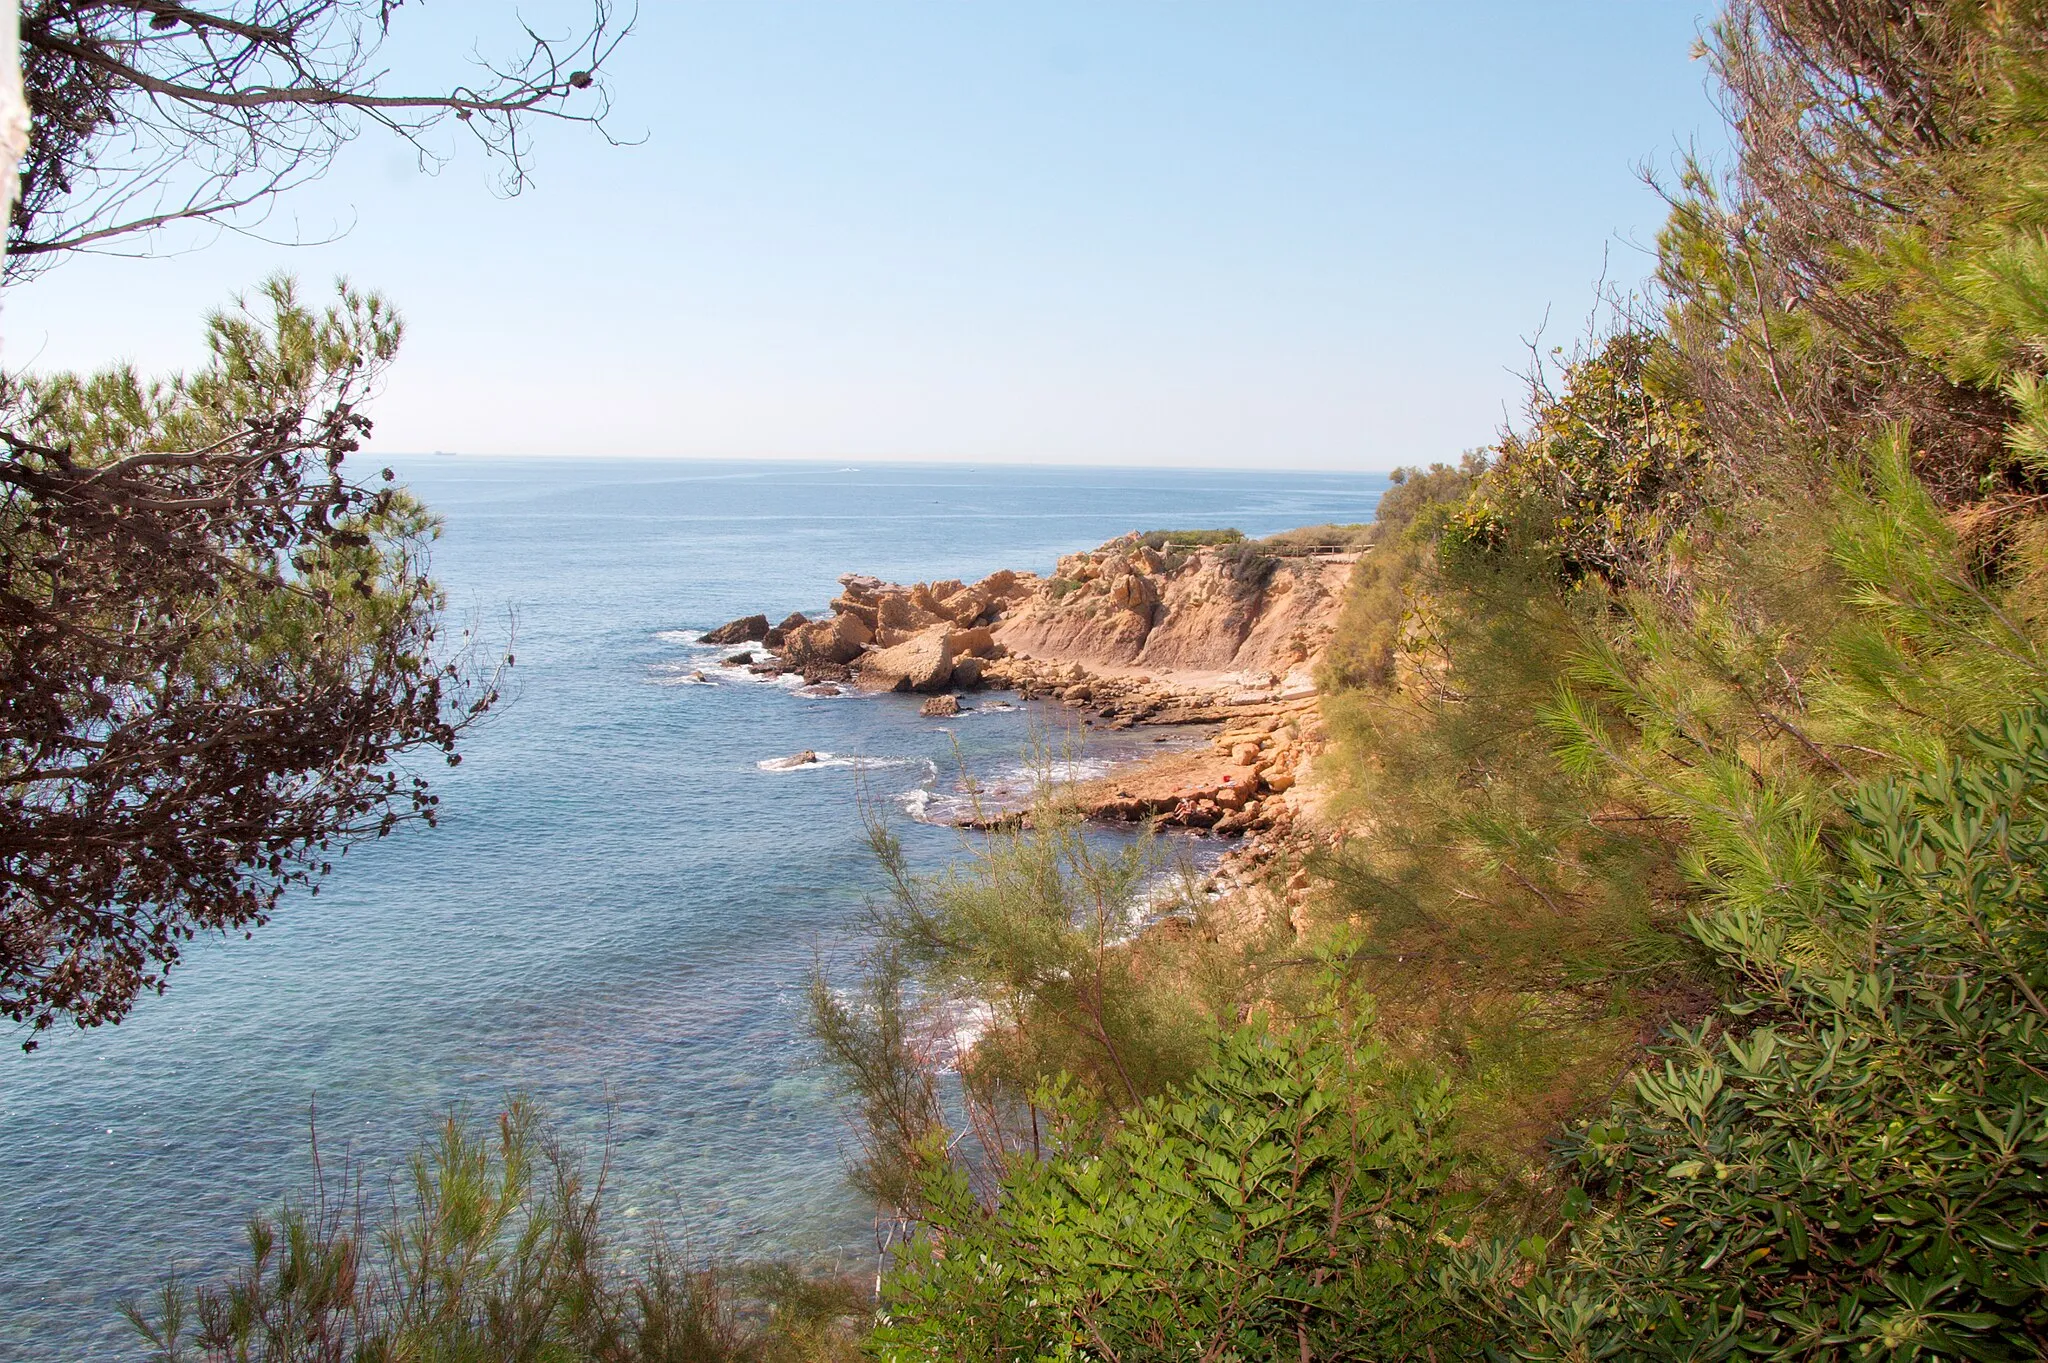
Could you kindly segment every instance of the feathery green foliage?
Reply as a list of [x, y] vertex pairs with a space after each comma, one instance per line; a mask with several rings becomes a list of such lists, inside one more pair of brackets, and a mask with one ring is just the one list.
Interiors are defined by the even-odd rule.
[[1436, 1291], [1431, 1276], [1462, 1229], [1467, 1200], [1446, 1191], [1456, 1160], [1445, 1138], [1448, 1115], [1441, 1086], [1398, 1072], [1358, 1031], [1334, 1025], [1300, 1027], [1280, 1036], [1248, 1029], [1217, 1038], [1210, 1060], [1184, 1084], [1142, 1105], [1112, 1128], [1069, 1090], [1054, 1086], [1036, 1099], [1051, 1116], [1053, 1152], [1012, 1166], [993, 1209], [983, 1206], [959, 1170], [935, 1158], [926, 1173], [925, 1227], [885, 1286], [883, 1320], [867, 1347], [884, 1360], [1166, 1360], [1289, 1357], [1340, 1360], [1468, 1356], [1465, 1324]]
[[168, 1282], [154, 1303], [130, 1305], [127, 1315], [157, 1363], [827, 1363], [853, 1358], [851, 1325], [866, 1308], [847, 1283], [796, 1274], [786, 1266], [723, 1274], [682, 1265], [657, 1235], [637, 1258], [620, 1254], [603, 1224], [603, 1171], [594, 1180], [546, 1130], [532, 1105], [514, 1100], [489, 1128], [451, 1118], [411, 1162], [403, 1200], [394, 1192], [391, 1219], [373, 1226], [360, 1187], [317, 1185], [312, 1198], [250, 1221], [248, 1263], [221, 1285]]
[[[826, 1062], [860, 1111], [863, 1149], [854, 1177], [885, 1209], [919, 1215], [931, 1136], [948, 1125], [940, 1075], [957, 1056], [967, 1115], [991, 1170], [1033, 1143], [1033, 1093], [1057, 1077], [1113, 1112], [1132, 1108], [1191, 1075], [1203, 1060], [1213, 1020], [1235, 1016], [1253, 962], [1195, 951], [1183, 970], [1166, 949], [1138, 956], [1130, 945], [1149, 915], [1183, 907], [1200, 914], [1184, 895], [1148, 904], [1148, 892], [1172, 897], [1177, 884], [1162, 843], [1145, 838], [1115, 850], [1091, 843], [1073, 811], [1048, 784], [1027, 817], [974, 840], [964, 861], [936, 875], [917, 875], [881, 814], [871, 812], [868, 837], [888, 890], [870, 909], [872, 944], [860, 963], [856, 988], [841, 992], [818, 970], [810, 984], [810, 1027]], [[958, 1038], [966, 1027], [975, 1035], [965, 1054]]]

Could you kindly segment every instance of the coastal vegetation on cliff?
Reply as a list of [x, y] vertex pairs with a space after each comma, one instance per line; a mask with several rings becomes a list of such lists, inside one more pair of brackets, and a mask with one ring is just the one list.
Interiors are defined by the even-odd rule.
[[[1138, 1098], [1065, 1065], [1015, 1111], [1040, 1144], [967, 1161], [927, 1133], [905, 1213], [923, 1228], [884, 1295], [884, 1357], [2038, 1357], [2048, 1346], [2048, 1224], [2043, 802], [2042, 499], [2048, 432], [2038, 364], [2048, 348], [2041, 213], [2048, 14], [2032, 4], [1931, 6], [1760, 0], [1733, 5], [1702, 42], [1731, 114], [1735, 164], [1681, 166], [1651, 298], [1617, 301], [1611, 325], [1541, 365], [1526, 420], [1490, 450], [1403, 477], [1386, 499], [1323, 666], [1332, 837], [1306, 861], [1311, 891], [1282, 934], [1145, 933], [1125, 950], [1133, 997], [1168, 968], [1153, 936], [1200, 944], [1231, 988], [1194, 999], [1217, 1049], [1199, 1070]], [[1353, 1020], [1376, 1082], [1308, 1062], [1332, 1008]], [[1369, 1207], [1358, 1234], [1325, 1202], [1316, 1231], [1288, 1229], [1334, 1183]]]
[[[1526, 418], [1488, 450], [1398, 476], [1369, 532], [1337, 527], [1350, 581], [1321, 661], [1320, 834], [1297, 825], [1231, 894], [1148, 889], [1157, 846], [1108, 855], [1081, 836], [1068, 795], [983, 826], [961, 867], [918, 877], [879, 821], [872, 839], [886, 882], [862, 981], [812, 988], [815, 1033], [866, 1126], [860, 1177], [891, 1219], [895, 1251], [859, 1347], [882, 1360], [2030, 1358], [2048, 1353], [2048, 651], [2048, 306], [2048, 6], [2019, 1], [1736, 0], [1701, 42], [1730, 114], [1734, 163], [1680, 167], [1649, 297], [1617, 300], [1606, 326], [1539, 361]], [[298, 1322], [333, 1319], [366, 1357], [684, 1358], [851, 1349], [849, 1300], [810, 1284], [818, 1332], [686, 1333], [747, 1305], [715, 1280], [596, 1253], [597, 1202], [562, 1162], [534, 1185], [510, 1114], [496, 1145], [452, 1127], [369, 1277], [313, 1211], [256, 1227], [252, 1270], [227, 1288], [169, 1295], [145, 1322], [169, 1357], [175, 1320], [199, 1320], [209, 1356], [322, 1357]], [[1089, 706], [1124, 683], [1031, 671], [1004, 657], [1087, 620], [1090, 648], [1206, 660], [1195, 623], [1231, 621], [1229, 663], [1256, 637], [1245, 602], [1312, 586], [1275, 545], [1165, 531], [1069, 559], [1044, 583], [849, 584], [830, 621], [784, 621], [781, 663], [893, 690], [956, 685], [955, 662]], [[1269, 763], [1288, 690], [1281, 667], [1242, 768], [1262, 803], [1296, 783]], [[974, 1025], [932, 1030], [946, 1009], [973, 1009]]]

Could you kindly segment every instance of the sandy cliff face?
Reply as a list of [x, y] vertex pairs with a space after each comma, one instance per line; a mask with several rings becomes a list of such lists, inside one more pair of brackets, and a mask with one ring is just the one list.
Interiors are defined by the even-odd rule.
[[1266, 672], [1281, 675], [1303, 670], [1319, 657], [1330, 636], [1354, 556], [1273, 559], [1233, 554], [1228, 547], [1168, 555], [1128, 542], [1113, 542], [1099, 551], [1062, 558], [1055, 576], [1001, 616], [994, 639], [1012, 653], [1050, 661], [1082, 663], [1087, 668], [1186, 673]]
[[[746, 617], [712, 632], [719, 637], [766, 644], [774, 659], [751, 664], [756, 672], [800, 671], [809, 684], [931, 693], [922, 713], [943, 717], [963, 709], [949, 691], [989, 686], [1059, 701], [1077, 711], [1080, 726], [1124, 729], [1140, 724], [1221, 726], [1206, 749], [1176, 751], [1077, 788], [1076, 799], [1091, 818], [1145, 820], [1271, 840], [1293, 837], [1303, 777], [1322, 738], [1311, 672], [1331, 637], [1356, 554], [1271, 558], [1234, 545], [1161, 553], [1131, 537], [1061, 559], [1051, 578], [1003, 570], [971, 585], [948, 580], [906, 586], [848, 573], [828, 617], [811, 621], [797, 614], [770, 628], [764, 615]], [[1024, 817], [1020, 809], [996, 809], [986, 817], [997, 823]]]
[[952, 580], [901, 586], [849, 573], [827, 619], [793, 617], [769, 629], [763, 615], [735, 621], [713, 635], [765, 642], [780, 655], [766, 670], [799, 670], [812, 682], [856, 680], [864, 689], [934, 691], [985, 684], [1068, 690], [1094, 676], [1113, 689], [1146, 677], [1214, 693], [1261, 686], [1298, 693], [1309, 688], [1308, 672], [1329, 641], [1354, 555], [1275, 559], [1230, 546], [1161, 553], [1129, 537], [1088, 553], [1066, 556], [1049, 579], [1003, 570], [971, 585]]

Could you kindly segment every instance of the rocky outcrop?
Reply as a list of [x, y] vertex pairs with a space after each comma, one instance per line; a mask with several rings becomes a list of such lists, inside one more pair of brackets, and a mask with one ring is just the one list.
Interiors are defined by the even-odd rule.
[[780, 655], [786, 667], [802, 672], [808, 681], [820, 680], [814, 673], [823, 669], [842, 668], [860, 657], [874, 636], [857, 615], [837, 615], [829, 619], [803, 624], [786, 634]]
[[1274, 558], [1238, 545], [1173, 552], [1149, 548], [1133, 536], [1060, 559], [1050, 579], [1004, 569], [972, 584], [950, 579], [902, 586], [861, 574], [844, 574], [829, 617], [815, 621], [795, 613], [770, 629], [764, 616], [746, 617], [706, 636], [711, 642], [762, 642], [779, 656], [761, 668], [799, 671], [810, 682], [857, 680], [864, 689], [932, 692], [948, 688], [1011, 687], [1030, 695], [1055, 693], [1070, 704], [1096, 707], [1105, 722], [1184, 721], [1185, 713], [1228, 700], [1258, 701], [1311, 692], [1310, 669], [1329, 639], [1354, 554]]
[[1129, 822], [1148, 819], [1176, 826], [1204, 828], [1228, 835], [1289, 825], [1294, 819], [1294, 801], [1286, 799], [1321, 735], [1319, 717], [1312, 700], [1240, 708], [1232, 715], [1206, 748], [1170, 754], [1133, 765], [1112, 775], [1076, 786], [1073, 797], [1086, 816], [1103, 820]]
[[809, 622], [807, 617], [800, 612], [795, 612], [767, 631], [761, 641], [772, 650], [782, 648], [789, 635]]
[[[763, 615], [724, 626], [733, 642], [763, 641], [775, 654], [755, 672], [799, 671], [811, 685], [852, 680], [864, 690], [926, 693], [922, 714], [947, 717], [961, 711], [947, 691], [988, 686], [1059, 701], [1078, 712], [1083, 727], [1127, 728], [1135, 724], [1218, 725], [1211, 748], [1135, 765], [1074, 792], [1091, 818], [1148, 820], [1228, 834], [1286, 837], [1299, 800], [1295, 787], [1318, 739], [1312, 669], [1331, 636], [1356, 553], [1272, 558], [1240, 545], [1161, 552], [1127, 536], [1091, 552], [1065, 556], [1049, 578], [1005, 570], [971, 584], [950, 579], [902, 586], [859, 574], [845, 575], [826, 619], [792, 615], [770, 630]], [[1022, 811], [997, 809], [990, 817], [1015, 820]]]
[[1130, 669], [1156, 673], [1306, 673], [1328, 643], [1355, 554], [1274, 558], [1235, 545], [1201, 549], [1185, 554], [1161, 553], [1128, 536], [1090, 553], [1066, 556], [1041, 590], [1002, 618], [995, 638], [1012, 654], [1044, 661], [1081, 663], [1092, 669]]
[[765, 615], [757, 614], [740, 618], [712, 630], [702, 636], [701, 642], [716, 645], [726, 645], [764, 641], [771, 628]]
[[[876, 649], [861, 658], [857, 674], [858, 685], [864, 690], [934, 692], [944, 689], [951, 680], [954, 667], [954, 656], [948, 631], [940, 626], [917, 633], [892, 646]], [[877, 637], [886, 640], [890, 632], [885, 628]]]

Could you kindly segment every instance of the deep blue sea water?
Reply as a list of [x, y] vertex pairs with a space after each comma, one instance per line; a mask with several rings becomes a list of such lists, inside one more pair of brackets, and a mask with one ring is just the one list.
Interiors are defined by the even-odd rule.
[[[994, 709], [948, 723], [918, 718], [915, 697], [809, 698], [712, 668], [713, 685], [687, 682], [710, 658], [691, 633], [747, 612], [819, 611], [846, 570], [900, 580], [977, 577], [1002, 566], [1047, 571], [1056, 557], [1133, 529], [1235, 526], [1254, 536], [1313, 522], [1368, 520], [1386, 480], [1377, 475], [421, 457], [391, 461], [447, 522], [434, 559], [456, 622], [514, 636], [518, 662], [508, 704], [470, 739], [462, 767], [438, 774], [446, 819], [352, 851], [316, 898], [296, 897], [252, 940], [208, 941], [121, 1027], [52, 1035], [34, 1055], [0, 1048], [0, 1359], [140, 1358], [117, 1308], [170, 1271], [213, 1272], [234, 1261], [246, 1216], [307, 1183], [309, 1114], [330, 1167], [348, 1152], [377, 1187], [451, 1106], [488, 1114], [512, 1091], [533, 1095], [571, 1136], [596, 1148], [610, 1120], [612, 1205], [626, 1216], [657, 1216], [698, 1253], [857, 1255], [871, 1250], [871, 1213], [844, 1185], [845, 1118], [801, 1036], [802, 977], [814, 960], [844, 961], [872, 883], [855, 796], [857, 773], [884, 800], [952, 787], [959, 751], [982, 778], [1017, 770], [1033, 733], [1062, 714]], [[912, 854], [934, 866], [959, 848], [952, 831], [905, 823]], [[852, 760], [778, 772], [759, 763], [806, 748]], [[1157, 735], [1094, 739], [1098, 758]]]

